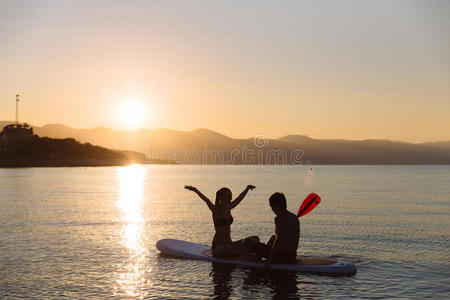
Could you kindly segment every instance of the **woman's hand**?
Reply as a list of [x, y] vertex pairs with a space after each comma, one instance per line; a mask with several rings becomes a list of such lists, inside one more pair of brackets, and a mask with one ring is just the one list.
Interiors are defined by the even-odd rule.
[[208, 208], [212, 211], [214, 211], [215, 207], [215, 205], [203, 194], [195, 187], [193, 186], [187, 186], [187, 184], [184, 188], [191, 191], [195, 192], [208, 206]]
[[192, 186], [185, 186], [184, 188], [188, 190], [196, 192], [197, 190], [197, 188]]
[[242, 193], [234, 200], [229, 204], [229, 208], [232, 209], [236, 207], [244, 198], [247, 194], [249, 190], [252, 190], [256, 187], [252, 185], [248, 185]]

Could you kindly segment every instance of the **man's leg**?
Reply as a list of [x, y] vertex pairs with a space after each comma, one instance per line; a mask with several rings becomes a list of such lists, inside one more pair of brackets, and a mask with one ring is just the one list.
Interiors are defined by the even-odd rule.
[[258, 240], [251, 238], [247, 238], [243, 240], [243, 245], [250, 253], [254, 254], [259, 257], [267, 257], [270, 251], [271, 247], [265, 244], [259, 242], [259, 238]]
[[268, 247], [272, 248], [275, 243], [276, 239], [276, 235], [272, 235], [271, 237], [266, 244]]

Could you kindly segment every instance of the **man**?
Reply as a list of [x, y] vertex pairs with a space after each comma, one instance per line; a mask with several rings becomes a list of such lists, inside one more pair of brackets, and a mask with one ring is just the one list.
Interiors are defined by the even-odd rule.
[[288, 211], [287, 208], [285, 194], [277, 192], [272, 195], [269, 199], [270, 206], [275, 214], [275, 233], [266, 244], [261, 243], [253, 238], [248, 238], [244, 240], [244, 245], [252, 254], [266, 258], [266, 263], [296, 263], [297, 250], [299, 241], [300, 229], [299, 221], [296, 215]]

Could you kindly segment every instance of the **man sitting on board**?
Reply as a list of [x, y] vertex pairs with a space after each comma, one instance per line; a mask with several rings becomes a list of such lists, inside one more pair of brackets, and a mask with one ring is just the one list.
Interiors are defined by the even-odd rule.
[[296, 263], [297, 250], [299, 242], [300, 228], [300, 224], [296, 215], [288, 211], [287, 208], [285, 194], [277, 192], [270, 196], [269, 201], [271, 207], [276, 216], [275, 219], [275, 235], [272, 236], [266, 244], [261, 243], [252, 238], [248, 238], [243, 241], [245, 248], [251, 253], [261, 258], [264, 257], [267, 263]]

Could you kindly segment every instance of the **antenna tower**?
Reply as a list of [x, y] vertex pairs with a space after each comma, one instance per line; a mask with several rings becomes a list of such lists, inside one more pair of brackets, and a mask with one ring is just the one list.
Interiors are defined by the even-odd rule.
[[16, 126], [19, 122], [18, 111], [19, 95], [20, 94], [16, 94], [16, 111], [15, 122]]

